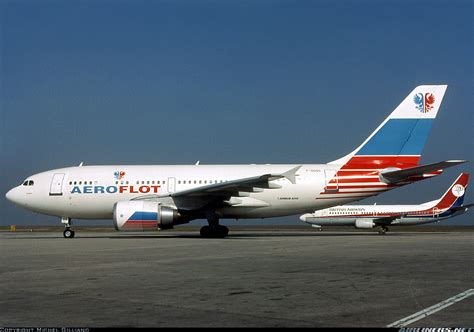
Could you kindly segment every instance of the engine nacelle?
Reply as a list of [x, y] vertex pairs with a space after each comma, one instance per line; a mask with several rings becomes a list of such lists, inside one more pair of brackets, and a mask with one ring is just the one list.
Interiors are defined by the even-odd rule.
[[372, 228], [375, 226], [374, 222], [370, 219], [356, 219], [355, 223], [355, 227], [357, 228], [366, 229]]
[[147, 231], [172, 228], [176, 224], [184, 223], [190, 221], [179, 215], [177, 210], [167, 206], [163, 206], [156, 202], [144, 201], [124, 201], [115, 203], [113, 217], [115, 229], [121, 231]]

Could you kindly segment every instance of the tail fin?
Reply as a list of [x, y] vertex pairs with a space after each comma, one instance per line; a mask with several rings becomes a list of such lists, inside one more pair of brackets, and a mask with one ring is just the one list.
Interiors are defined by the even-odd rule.
[[463, 205], [465, 192], [469, 181], [469, 173], [461, 173], [454, 183], [450, 187], [439, 200], [438, 200], [433, 208], [441, 210], [462, 206]]
[[382, 123], [361, 145], [349, 154], [341, 158], [330, 163], [347, 166], [351, 165], [351, 168], [376, 168], [380, 169], [388, 167], [406, 168], [418, 165], [421, 154], [429, 134], [433, 121], [437, 114], [448, 85], [423, 85], [415, 88], [402, 102]]

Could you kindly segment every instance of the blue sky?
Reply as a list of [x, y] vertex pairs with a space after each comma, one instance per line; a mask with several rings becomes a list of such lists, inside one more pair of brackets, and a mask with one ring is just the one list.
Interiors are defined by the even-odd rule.
[[[473, 1], [104, 1], [4, 1], [0, 3], [0, 139], [0, 192], [4, 193], [32, 173], [61, 167], [84, 164], [192, 164], [199, 160], [204, 164], [253, 163], [325, 163], [348, 153], [366, 138], [415, 86], [422, 84], [449, 84], [448, 90], [421, 159], [426, 163], [450, 159], [473, 160], [473, 10]], [[448, 170], [441, 177], [402, 188], [362, 202], [392, 204], [419, 203], [437, 198], [461, 171], [474, 171], [471, 163]], [[59, 224], [55, 218], [33, 214], [11, 205], [3, 196], [0, 200], [1, 224]], [[472, 224], [472, 214], [450, 220], [446, 224]], [[299, 224], [296, 216], [265, 222]], [[466, 201], [474, 201], [474, 194], [468, 190]]]

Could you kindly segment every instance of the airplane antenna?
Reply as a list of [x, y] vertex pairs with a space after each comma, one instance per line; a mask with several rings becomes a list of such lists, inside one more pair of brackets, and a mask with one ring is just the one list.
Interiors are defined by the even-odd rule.
[[195, 164], [197, 167], [199, 165], [200, 161], [198, 160]]
[[81, 162], [78, 167], [82, 167], [84, 163], [85, 162]]

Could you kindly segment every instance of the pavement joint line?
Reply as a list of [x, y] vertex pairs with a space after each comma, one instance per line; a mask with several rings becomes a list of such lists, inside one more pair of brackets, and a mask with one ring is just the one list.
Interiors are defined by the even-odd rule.
[[452, 297], [416, 313], [401, 319], [386, 326], [387, 327], [404, 327], [414, 322], [424, 318], [458, 302], [470, 296], [474, 295], [474, 289], [469, 289]]

